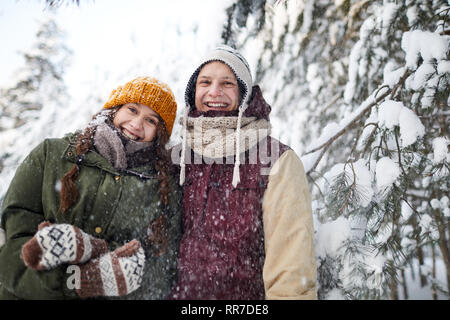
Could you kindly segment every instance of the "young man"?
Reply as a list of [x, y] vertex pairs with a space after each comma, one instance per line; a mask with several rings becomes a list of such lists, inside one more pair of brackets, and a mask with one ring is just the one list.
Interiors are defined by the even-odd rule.
[[303, 165], [294, 151], [270, 136], [269, 106], [265, 101], [258, 86], [252, 87], [252, 79], [248, 64], [240, 54], [230, 47], [223, 46], [214, 50], [203, 59], [190, 78], [185, 92], [186, 108], [183, 123], [183, 138], [180, 163], [181, 167], [180, 182], [184, 187], [183, 206], [183, 223], [184, 233], [180, 247], [178, 270], [178, 282], [172, 293], [173, 299], [316, 299], [316, 266], [313, 241], [314, 232], [310, 197]]

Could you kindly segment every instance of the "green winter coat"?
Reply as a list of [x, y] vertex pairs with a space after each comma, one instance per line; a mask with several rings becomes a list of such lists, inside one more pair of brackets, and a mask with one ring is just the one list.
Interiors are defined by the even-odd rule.
[[[112, 250], [133, 239], [138, 239], [144, 244], [148, 225], [163, 213], [159, 205], [159, 185], [154, 166], [132, 168], [135, 173], [144, 173], [145, 177], [134, 174], [125, 174], [114, 169], [108, 161], [96, 152], [92, 151], [88, 152], [80, 167], [80, 172], [76, 184], [79, 192], [78, 201], [65, 214], [59, 210], [59, 191], [61, 178], [72, 168], [75, 162], [75, 154], [74, 145], [75, 135], [71, 134], [61, 139], [47, 139], [33, 150], [18, 168], [2, 203], [1, 227], [6, 230], [6, 243], [0, 250], [0, 299], [78, 299], [75, 290], [68, 287], [68, 280], [73, 279], [74, 274], [67, 271], [67, 264], [48, 271], [37, 271], [27, 268], [20, 257], [22, 245], [35, 235], [39, 223], [46, 221], [71, 224], [96, 237], [106, 240]], [[168, 210], [168, 246], [164, 254], [158, 257], [153, 256], [151, 248], [144, 247], [146, 258], [144, 277], [140, 288], [123, 299], [165, 299], [171, 289], [176, 275], [176, 263], [181, 232], [181, 192], [176, 182], [177, 178], [172, 176]]]

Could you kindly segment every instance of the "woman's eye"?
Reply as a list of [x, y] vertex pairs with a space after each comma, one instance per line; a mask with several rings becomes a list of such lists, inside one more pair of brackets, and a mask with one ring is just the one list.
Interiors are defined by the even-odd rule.
[[128, 107], [128, 110], [129, 108], [130, 112], [135, 113], [137, 113], [136, 109], [132, 107]]
[[231, 82], [225, 82], [225, 86], [230, 87], [236, 86], [235, 85], [235, 83]]
[[154, 119], [152, 118], [147, 118], [147, 122], [151, 123], [149, 124], [157, 125], [158, 122]]

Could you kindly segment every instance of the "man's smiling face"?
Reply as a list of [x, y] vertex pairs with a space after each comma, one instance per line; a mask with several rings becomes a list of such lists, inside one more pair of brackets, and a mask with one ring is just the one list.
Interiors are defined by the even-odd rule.
[[195, 97], [195, 106], [201, 111], [205, 112], [210, 110], [231, 111], [236, 110], [239, 105], [239, 89], [236, 77], [232, 70], [225, 64], [221, 62], [216, 61], [206, 64], [201, 70], [197, 78]]

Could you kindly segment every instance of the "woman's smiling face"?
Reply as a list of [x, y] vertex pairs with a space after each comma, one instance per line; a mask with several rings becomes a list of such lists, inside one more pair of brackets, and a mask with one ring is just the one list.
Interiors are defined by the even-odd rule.
[[215, 61], [207, 64], [200, 70], [196, 83], [195, 102], [197, 109], [204, 112], [211, 110], [230, 111], [236, 110], [239, 105], [239, 89], [236, 77], [232, 70], [225, 64], [221, 62]]
[[135, 103], [127, 103], [120, 108], [116, 113], [114, 118], [113, 123], [125, 136], [131, 140], [139, 142], [148, 142], [153, 140], [156, 135], [157, 127], [159, 120], [158, 114], [146, 105]]

